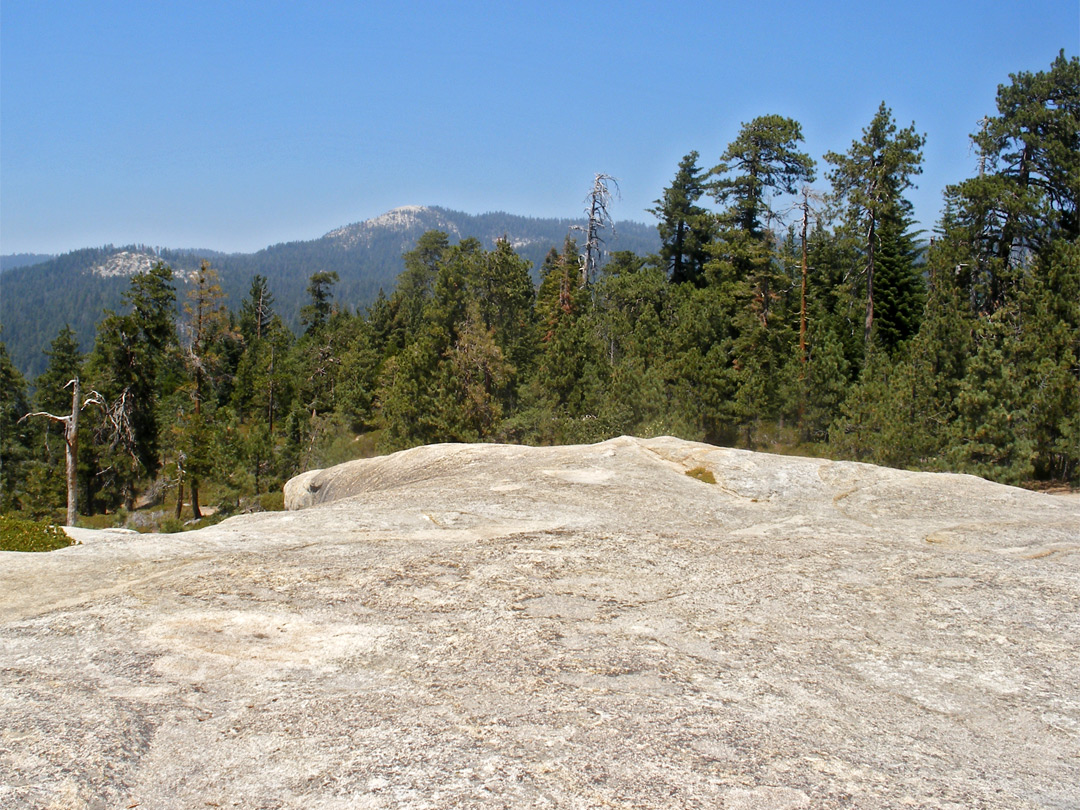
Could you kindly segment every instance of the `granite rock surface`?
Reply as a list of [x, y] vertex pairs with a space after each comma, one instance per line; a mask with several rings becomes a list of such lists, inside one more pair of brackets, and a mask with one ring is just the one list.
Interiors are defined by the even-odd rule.
[[[495, 445], [438, 445], [303, 474], [285, 488], [289, 512], [239, 516], [198, 532], [161, 536], [72, 530], [82, 544], [47, 554], [0, 553], [0, 807], [11, 808], [754, 808], [1076, 808], [1080, 802], [1080, 508], [1077, 499], [1031, 493], [966, 476], [902, 472], [868, 465], [758, 454], [664, 438], [645, 441], [626, 437], [586, 447], [536, 448]], [[684, 474], [698, 466], [714, 474], [714, 485]]]

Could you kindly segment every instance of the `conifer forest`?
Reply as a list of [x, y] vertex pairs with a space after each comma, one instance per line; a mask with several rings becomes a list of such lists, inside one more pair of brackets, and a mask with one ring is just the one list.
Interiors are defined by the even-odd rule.
[[407, 252], [397, 285], [360, 312], [335, 295], [335, 272], [310, 274], [299, 334], [275, 310], [274, 289], [257, 274], [243, 300], [226, 300], [211, 260], [181, 292], [166, 262], [131, 277], [122, 308], [101, 313], [92, 347], [83, 353], [70, 328], [55, 335], [44, 374], [28, 382], [0, 347], [0, 511], [59, 523], [72, 496], [80, 523], [175, 530], [206, 513], [280, 507], [280, 486], [295, 473], [365, 455], [435, 442], [588, 443], [619, 435], [670, 435], [727, 446], [864, 461], [900, 468], [970, 473], [1013, 485], [1078, 484], [1080, 472], [1080, 61], [1063, 53], [1045, 71], [1013, 74], [972, 136], [973, 175], [945, 189], [941, 218], [932, 232], [916, 231], [906, 193], [919, 179], [926, 136], [912, 123], [897, 122], [885, 102], [843, 153], [805, 154], [800, 123], [777, 114], [748, 120], [725, 150], [686, 153], [652, 207], [662, 246], [656, 256], [603, 250], [615, 180], [597, 174], [582, 224], [534, 270], [503, 240], [493, 247], [430, 230]]

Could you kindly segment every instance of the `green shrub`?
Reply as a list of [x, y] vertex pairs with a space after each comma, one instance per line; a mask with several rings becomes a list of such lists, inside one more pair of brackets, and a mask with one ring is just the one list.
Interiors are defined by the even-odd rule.
[[272, 492], [266, 493], [258, 497], [258, 505], [262, 511], [284, 511], [284, 495], [283, 490], [278, 490]]
[[16, 518], [9, 515], [0, 515], [0, 550], [7, 551], [32, 552], [49, 551], [73, 545], [74, 541], [59, 526], [28, 520]]
[[219, 523], [227, 518], [227, 514], [215, 513], [214, 514], [206, 515], [196, 520], [189, 520], [184, 523], [184, 531], [190, 531], [205, 528]]
[[80, 515], [78, 519], [78, 524], [83, 527], [101, 530], [106, 529], [114, 528], [121, 525], [117, 519], [116, 513], [101, 513], [92, 515]]

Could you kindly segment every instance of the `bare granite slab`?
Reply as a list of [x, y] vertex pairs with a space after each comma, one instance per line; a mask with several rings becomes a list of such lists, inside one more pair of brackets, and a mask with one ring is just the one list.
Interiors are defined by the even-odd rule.
[[[83, 544], [48, 554], [0, 553], [0, 808], [755, 808], [1075, 808], [1080, 806], [1080, 503], [955, 475], [903, 472], [866, 465], [753, 453], [664, 438], [645, 441], [626, 437], [591, 446], [540, 448], [497, 445], [437, 445], [303, 474], [285, 488], [290, 512], [240, 516], [197, 532], [164, 536], [72, 530]], [[714, 473], [715, 485], [684, 475], [699, 465]]]

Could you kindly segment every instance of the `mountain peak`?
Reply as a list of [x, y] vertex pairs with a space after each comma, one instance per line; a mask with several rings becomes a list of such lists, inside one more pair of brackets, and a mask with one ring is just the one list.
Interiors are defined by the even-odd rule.
[[413, 205], [408, 205], [395, 208], [377, 217], [366, 221], [367, 224], [373, 227], [409, 227], [419, 222], [425, 214], [434, 213], [434, 209], [425, 206]]
[[337, 243], [347, 249], [361, 245], [370, 246], [376, 232], [397, 232], [414, 239], [418, 231], [442, 230], [455, 237], [461, 237], [459, 229], [440, 209], [416, 205], [407, 205], [392, 209], [374, 218], [342, 227], [329, 232], [323, 238]]
[[141, 273], [148, 272], [157, 260], [156, 256], [146, 253], [123, 250], [109, 256], [104, 262], [91, 268], [89, 272], [102, 278], [117, 277], [129, 277]]

